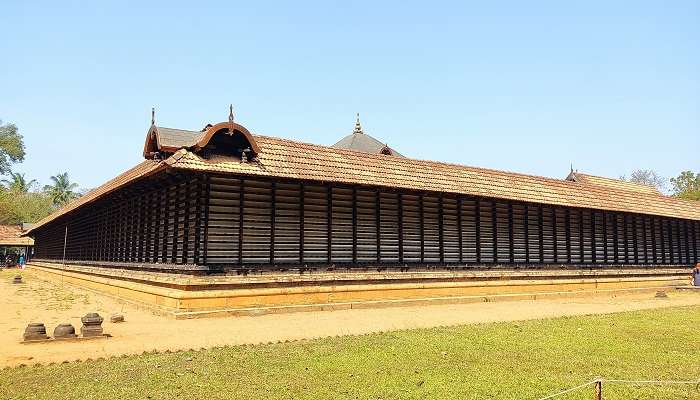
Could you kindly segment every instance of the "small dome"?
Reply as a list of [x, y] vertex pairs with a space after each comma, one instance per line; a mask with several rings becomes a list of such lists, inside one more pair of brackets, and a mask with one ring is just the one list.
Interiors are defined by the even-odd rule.
[[346, 136], [332, 146], [334, 148], [358, 151], [376, 154], [383, 154], [401, 157], [404, 157], [402, 155], [386, 144], [363, 132], [359, 119], [359, 114], [357, 114], [356, 122], [352, 133]]

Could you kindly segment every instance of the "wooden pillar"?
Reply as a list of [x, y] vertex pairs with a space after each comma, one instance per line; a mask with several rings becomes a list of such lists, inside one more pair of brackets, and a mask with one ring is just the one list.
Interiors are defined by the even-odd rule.
[[327, 244], [327, 262], [330, 266], [332, 263], [332, 250], [333, 242], [332, 225], [333, 221], [332, 190], [332, 185], [328, 183], [327, 188], [327, 235], [328, 239]]
[[476, 197], [475, 204], [475, 225], [476, 247], [476, 259], [477, 263], [481, 263], [481, 243], [480, 220], [480, 199]]
[[357, 218], [358, 214], [357, 209], [357, 190], [355, 186], [353, 186], [352, 191], [352, 260], [353, 264], [357, 264], [358, 258], [358, 244], [357, 239], [358, 235], [357, 230]]
[[299, 216], [300, 214], [299, 222], [300, 220], [299, 227], [299, 255], [300, 265], [303, 266], [304, 264], [304, 191], [305, 187], [303, 182], [300, 183], [299, 206]]
[[[245, 183], [245, 179], [241, 178], [240, 182], [239, 193], [239, 219], [238, 252], [238, 257], [239, 265], [242, 266], [243, 264], [243, 255], [244, 233], [244, 213]], [[303, 225], [302, 230], [303, 232]]]
[[438, 223], [439, 245], [440, 263], [443, 264], [445, 263], [444, 238], [444, 220], [443, 222], [444, 215], [443, 204], [444, 200], [443, 198], [443, 194], [441, 193], [438, 198]]
[[196, 179], [197, 183], [197, 187], [195, 205], [196, 214], [195, 218], [194, 227], [194, 235], [193, 260], [195, 265], [200, 265], [201, 260], [200, 259], [201, 235], [202, 215], [202, 198], [204, 190], [203, 187], [203, 175], [199, 174]]
[[492, 239], [492, 251], [493, 263], [498, 263], [498, 235], [497, 230], [498, 232], [497, 213], [497, 201], [491, 201], [491, 205]]
[[398, 226], [399, 230], [399, 262], [404, 264], [403, 238], [404, 240], [403, 229], [403, 197], [402, 193], [398, 193], [398, 216], [399, 222]]
[[541, 264], [545, 264], [544, 255], [544, 249], [543, 245], [544, 241], [544, 228], [543, 211], [543, 207], [540, 203], [538, 206], [538, 223], [539, 257], [539, 261]]
[[204, 229], [202, 262], [203, 266], [208, 264], [207, 256], [209, 237], [209, 222], [210, 188], [210, 177], [207, 173], [204, 177], [204, 183], [205, 187], [204, 190], [205, 194], [204, 201]]
[[270, 240], [269, 259], [270, 265], [275, 265], [275, 255], [276, 221], [276, 181], [272, 179], [271, 186], [271, 190], [270, 213]]
[[529, 232], [529, 203], [524, 203], [524, 225], [525, 231], [524, 229], [525, 251], [525, 259], [526, 265], [530, 263], [530, 255]]
[[462, 217], [463, 197], [459, 196], [457, 199], [457, 218], [458, 240], [458, 255], [459, 263], [464, 263], [463, 254], [463, 236]]
[[509, 243], [509, 261], [512, 265], [515, 262], [514, 257], [514, 227], [513, 208], [513, 204], [509, 200], [508, 205], [508, 221]]
[[375, 224], [376, 232], [375, 230], [376, 238], [376, 262], [381, 264], [381, 212], [380, 201], [381, 197], [379, 188], [375, 192]]
[[424, 209], [423, 192], [419, 196], [419, 217], [420, 239], [420, 262], [425, 263], [425, 254], [424, 231]]

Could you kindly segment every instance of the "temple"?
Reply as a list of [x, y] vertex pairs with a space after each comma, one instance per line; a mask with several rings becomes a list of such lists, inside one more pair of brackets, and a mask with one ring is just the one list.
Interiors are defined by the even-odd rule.
[[35, 259], [165, 270], [218, 272], [231, 270], [387, 266], [498, 266], [502, 268], [560, 266], [587, 268], [600, 265], [689, 266], [697, 262], [700, 245], [700, 206], [695, 202], [664, 196], [651, 187], [573, 172], [563, 180], [407, 158], [363, 132], [358, 119], [353, 133], [330, 147], [253, 134], [233, 120], [232, 111], [229, 120], [195, 131], [167, 128], [152, 124], [147, 134], [143, 151], [144, 161], [39, 222], [28, 233], [36, 239]]

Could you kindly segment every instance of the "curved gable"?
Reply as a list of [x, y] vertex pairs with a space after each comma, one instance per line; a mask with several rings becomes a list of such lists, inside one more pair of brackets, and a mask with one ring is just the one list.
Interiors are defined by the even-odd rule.
[[254, 156], [260, 153], [260, 149], [253, 136], [246, 128], [239, 124], [232, 122], [222, 122], [209, 127], [193, 146], [193, 151], [199, 151], [203, 149], [209, 149], [217, 153], [222, 154], [240, 155], [240, 152], [248, 149], [252, 152]]

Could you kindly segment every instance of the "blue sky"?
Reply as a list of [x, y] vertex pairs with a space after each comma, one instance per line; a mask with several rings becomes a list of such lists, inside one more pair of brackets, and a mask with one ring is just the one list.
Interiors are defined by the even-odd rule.
[[84, 188], [94, 187], [139, 162], [152, 106], [156, 106], [158, 125], [198, 130], [206, 123], [226, 120], [229, 102], [234, 104], [237, 121], [256, 133], [330, 145], [352, 130], [355, 113], [360, 112], [364, 130], [408, 156], [562, 178], [573, 161], [575, 169], [614, 178], [638, 168], [656, 169], [662, 176], [674, 176], [683, 170], [700, 171], [700, 2], [694, 1], [408, 2], [190, 2], [47, 2], [3, 1], [0, 14], [0, 119], [17, 124], [25, 138], [27, 159], [15, 169], [44, 183], [56, 172], [66, 171]]

